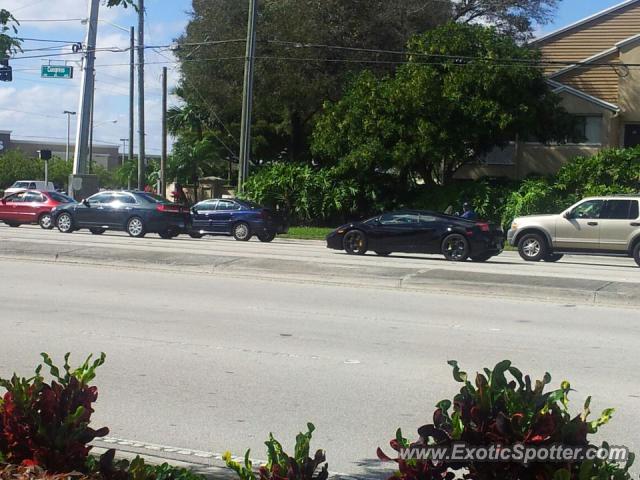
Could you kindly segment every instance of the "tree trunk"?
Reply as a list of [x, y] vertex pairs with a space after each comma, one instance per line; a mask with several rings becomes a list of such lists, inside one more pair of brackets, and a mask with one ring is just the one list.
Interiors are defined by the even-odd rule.
[[303, 121], [299, 112], [293, 111], [290, 116], [291, 135], [290, 138], [290, 158], [295, 161], [300, 161], [304, 151], [305, 142], [304, 127]]

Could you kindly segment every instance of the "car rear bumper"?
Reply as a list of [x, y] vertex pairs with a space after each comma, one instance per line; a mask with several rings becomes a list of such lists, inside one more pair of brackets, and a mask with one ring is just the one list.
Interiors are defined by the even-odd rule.
[[485, 254], [498, 255], [503, 252], [505, 245], [504, 235], [502, 231], [498, 231], [488, 235], [480, 236], [471, 239], [470, 243], [472, 255], [483, 255]]

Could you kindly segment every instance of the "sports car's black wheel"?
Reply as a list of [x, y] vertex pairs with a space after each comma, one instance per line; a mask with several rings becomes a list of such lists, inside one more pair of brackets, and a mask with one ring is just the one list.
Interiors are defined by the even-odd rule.
[[449, 234], [444, 240], [442, 244], [442, 254], [444, 255], [445, 259], [449, 261], [462, 262], [466, 261], [469, 256], [469, 242], [462, 234]]
[[633, 252], [633, 256], [639, 267], [640, 265], [640, 242], [638, 242], [635, 247]]
[[362, 231], [356, 230], [350, 230], [344, 237], [343, 242], [343, 246], [347, 254], [354, 255], [364, 255], [367, 250], [367, 240], [365, 235]]

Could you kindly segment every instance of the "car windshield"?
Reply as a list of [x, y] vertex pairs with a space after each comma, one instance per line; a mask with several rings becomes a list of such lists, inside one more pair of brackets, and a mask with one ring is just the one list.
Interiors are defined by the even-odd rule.
[[12, 188], [28, 188], [29, 186], [29, 182], [21, 181], [16, 181], [12, 186]]
[[53, 200], [60, 203], [75, 203], [75, 200], [72, 198], [63, 194], [56, 192], [48, 192], [47, 195]]

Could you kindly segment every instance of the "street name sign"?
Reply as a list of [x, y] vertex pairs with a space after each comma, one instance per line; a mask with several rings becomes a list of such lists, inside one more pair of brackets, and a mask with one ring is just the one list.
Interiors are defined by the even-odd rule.
[[59, 65], [43, 65], [41, 69], [41, 78], [49, 78], [72, 79], [73, 77], [73, 66]]

